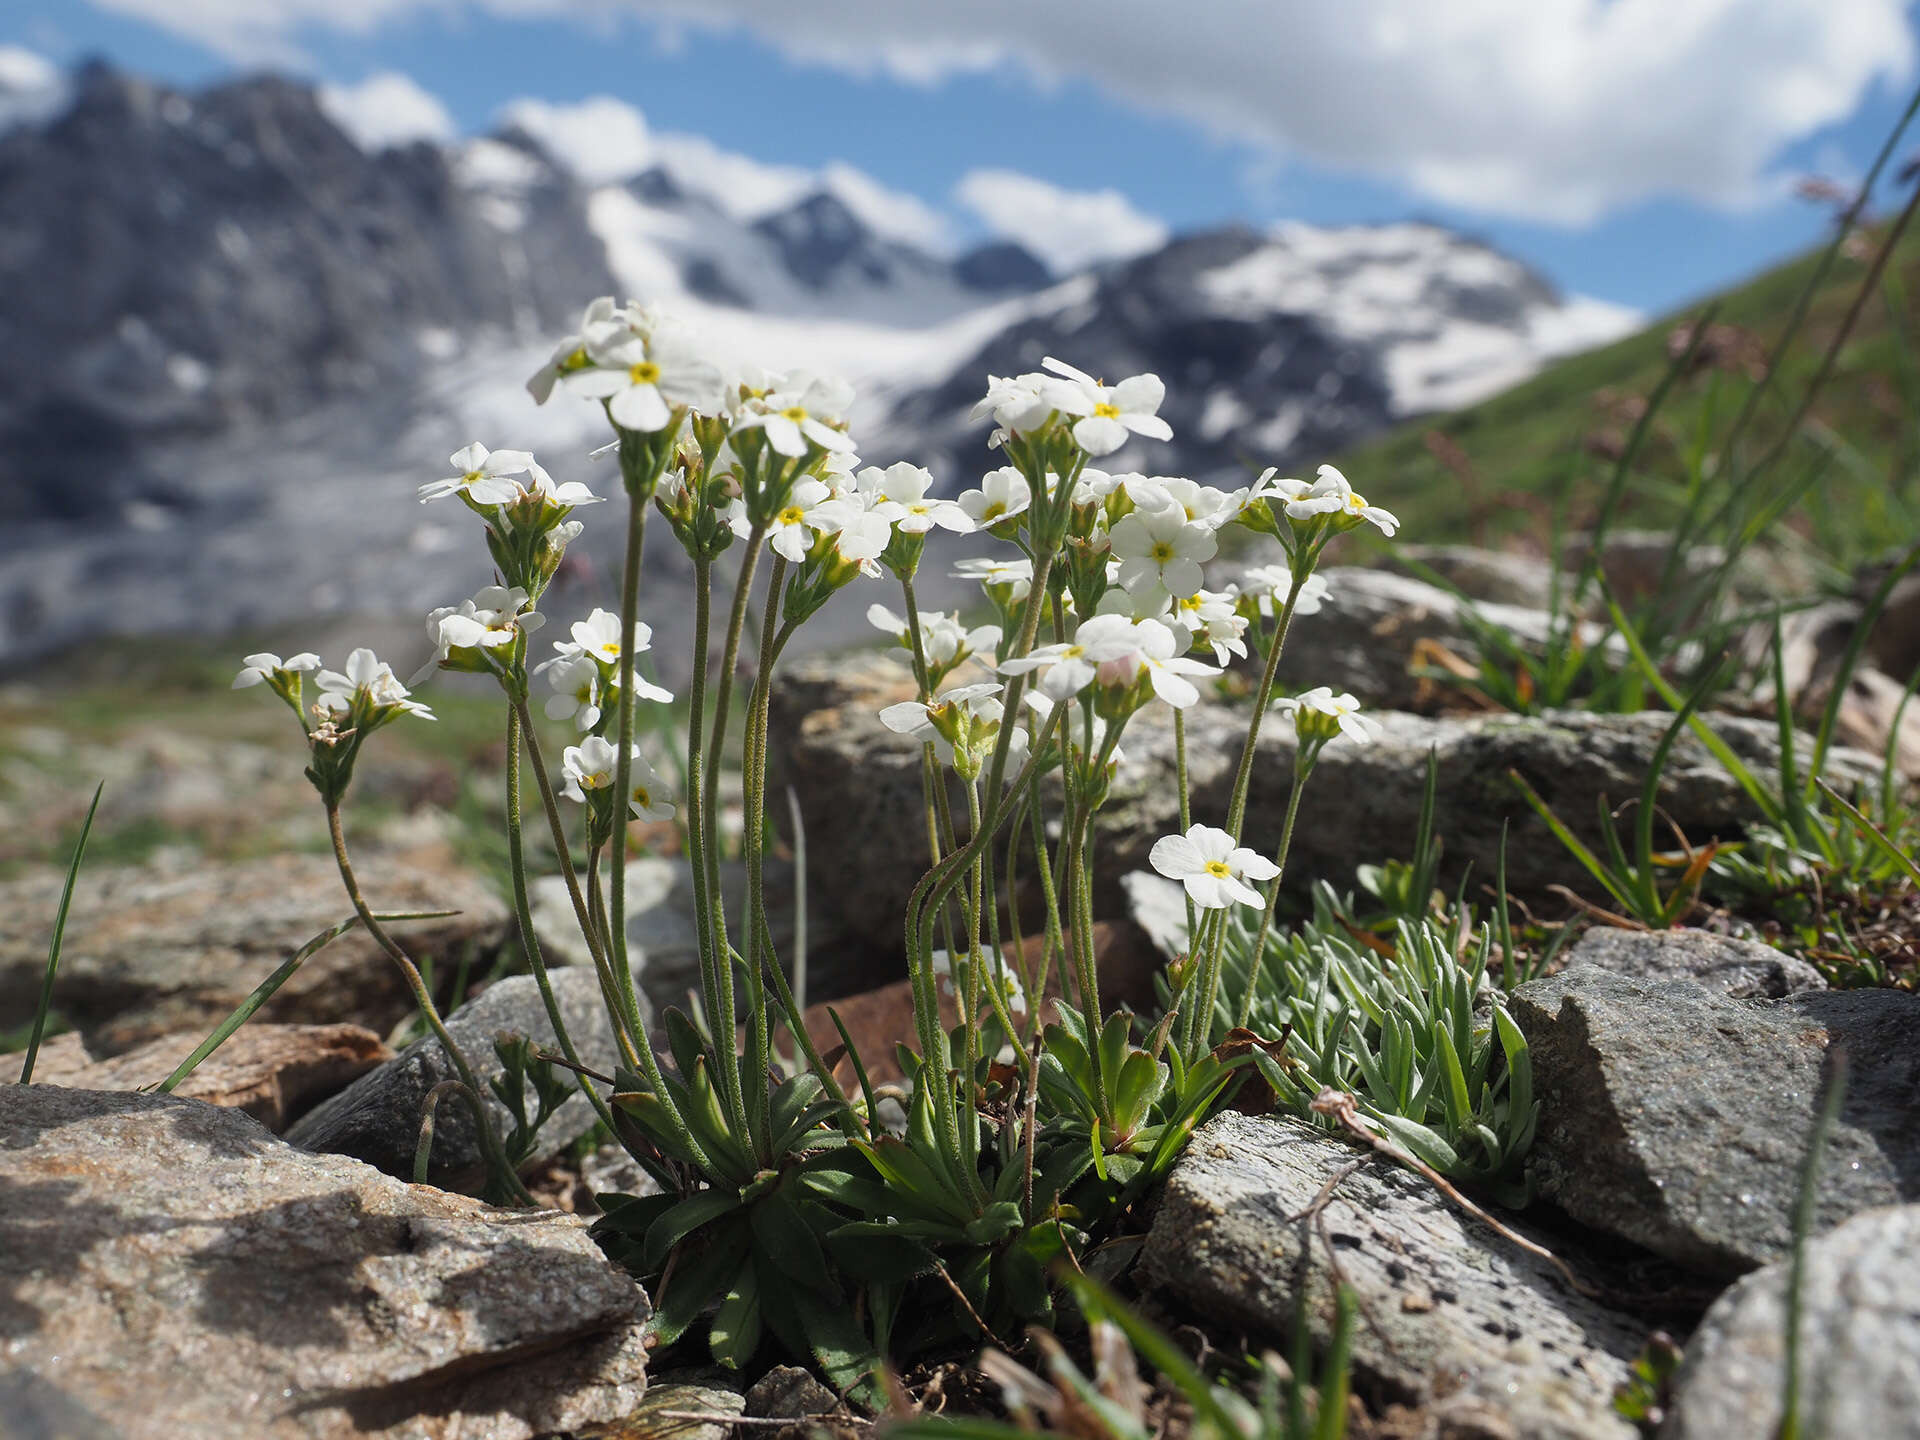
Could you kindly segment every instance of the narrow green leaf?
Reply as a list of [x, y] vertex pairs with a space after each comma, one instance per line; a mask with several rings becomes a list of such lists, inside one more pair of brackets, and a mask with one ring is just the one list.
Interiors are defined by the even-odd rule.
[[33, 1070], [51, 1008], [53, 989], [72, 898], [88, 840], [104, 787], [102, 780], [97, 785], [70, 861], [56, 915], [40, 994], [19, 1080], [22, 1085], [30, 1084]]

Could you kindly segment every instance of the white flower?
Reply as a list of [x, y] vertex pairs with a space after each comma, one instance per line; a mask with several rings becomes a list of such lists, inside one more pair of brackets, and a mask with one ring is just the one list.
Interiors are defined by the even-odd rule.
[[[961, 622], [958, 614], [926, 613], [920, 615], [921, 652], [936, 678], [952, 670], [971, 655], [993, 651], [1000, 641], [1002, 633], [998, 625], [986, 625], [970, 629]], [[895, 638], [903, 648], [912, 649], [906, 620], [876, 602], [866, 612], [870, 624]]]
[[[1012, 966], [1003, 964], [1000, 977], [1009, 1015], [1021, 1015], [1027, 1013], [1028, 1003], [1023, 983]], [[946, 949], [935, 949], [932, 953], [932, 970], [943, 993], [952, 996], [956, 994], [953, 979], [953, 956]], [[981, 960], [987, 967], [983, 980], [990, 985], [995, 980], [990, 960], [983, 955]]]
[[532, 633], [544, 624], [544, 618], [528, 608], [531, 602], [524, 588], [485, 587], [458, 608], [434, 611], [429, 627], [441, 647], [441, 659], [449, 648], [498, 648], [510, 645], [519, 633]]
[[281, 675], [305, 673], [317, 670], [320, 665], [319, 657], [311, 652], [300, 652], [284, 660], [268, 651], [244, 656], [244, 668], [237, 675], [231, 686], [234, 690], [249, 688]]
[[1230, 654], [1245, 658], [1248, 652], [1243, 635], [1250, 621], [1237, 610], [1235, 595], [1230, 592], [1215, 592], [1202, 589], [1193, 595], [1175, 601], [1172, 610], [1172, 623], [1184, 630], [1198, 643], [1203, 641], [1212, 646], [1217, 664], [1226, 665]]
[[[1242, 595], [1252, 600], [1262, 617], [1272, 618], [1284, 606], [1294, 587], [1293, 573], [1285, 563], [1249, 568], [1242, 577]], [[1319, 611], [1328, 592], [1328, 582], [1319, 574], [1310, 574], [1302, 584], [1295, 610], [1296, 615], [1305, 616]]]
[[644, 336], [629, 327], [602, 326], [596, 334], [590, 327], [585, 346], [593, 365], [564, 376], [561, 383], [578, 395], [606, 401], [612, 421], [626, 430], [655, 434], [671, 424], [676, 407], [683, 406], [710, 414], [719, 412], [723, 398], [721, 372], [696, 350], [689, 336], [670, 324], [655, 322]]
[[1027, 656], [1008, 659], [998, 669], [1003, 676], [1037, 670], [1044, 671], [1038, 682], [1039, 691], [1053, 702], [1063, 701], [1080, 692], [1095, 679], [1100, 666], [1135, 656], [1140, 647], [1132, 619], [1121, 615], [1096, 615], [1078, 625], [1073, 640], [1035, 648]]
[[1393, 536], [1399, 524], [1397, 518], [1386, 510], [1370, 505], [1362, 495], [1356, 494], [1342, 473], [1331, 464], [1322, 464], [1318, 471], [1319, 479], [1298, 498], [1289, 500], [1284, 509], [1291, 518], [1302, 519], [1321, 514], [1336, 514], [1374, 523], [1387, 537]]
[[527, 468], [527, 480], [517, 487], [520, 493], [516, 498], [521, 499], [536, 495], [557, 506], [572, 507], [601, 502], [605, 498], [594, 495], [581, 481], [556, 485], [547, 471], [539, 464], [530, 462]]
[[983, 475], [981, 488], [960, 494], [957, 503], [976, 528], [984, 529], [1025, 512], [1031, 504], [1031, 489], [1025, 478], [1014, 467], [1002, 467]]
[[644, 757], [636, 743], [632, 750], [629, 780], [629, 810], [634, 817], [650, 820], [671, 819], [675, 812], [674, 797], [670, 786], [658, 774]]
[[832, 492], [809, 513], [808, 522], [817, 532], [833, 537], [835, 550], [842, 559], [859, 565], [863, 573], [875, 578], [879, 575], [878, 558], [890, 542], [893, 528], [891, 514], [877, 506], [870, 506], [866, 496], [855, 490], [847, 492]]
[[[554, 642], [555, 655], [534, 668], [537, 674], [565, 668], [576, 659], [585, 658], [595, 662], [608, 683], [618, 685], [618, 666], [622, 655], [619, 615], [597, 607], [585, 621], [576, 621], [570, 628], [571, 640]], [[637, 699], [668, 702], [674, 698], [671, 692], [646, 680], [636, 669], [634, 675], [634, 693]], [[636, 657], [650, 650], [652, 633], [650, 625], [636, 621], [631, 631], [632, 651]]]
[[1280, 873], [1276, 864], [1251, 849], [1238, 847], [1226, 831], [1204, 825], [1194, 825], [1183, 835], [1166, 836], [1155, 842], [1148, 858], [1154, 870], [1168, 878], [1181, 881], [1196, 906], [1206, 909], [1224, 909], [1233, 901], [1255, 908], [1264, 907], [1265, 899], [1245, 881], [1270, 881]]
[[530, 452], [513, 450], [489, 451], [482, 443], [474, 442], [450, 457], [449, 463], [458, 474], [419, 487], [418, 493], [421, 503], [461, 493], [477, 504], [505, 504], [516, 500], [521, 495], [521, 486], [508, 477], [525, 472], [534, 462]]
[[987, 394], [972, 410], [969, 418], [973, 423], [991, 414], [1002, 432], [1023, 433], [1039, 428], [1047, 422], [1055, 407], [1048, 393], [1052, 380], [1035, 372], [1014, 377], [989, 376]]
[[[617, 747], [602, 736], [588, 736], [579, 746], [569, 747], [563, 752], [562, 772], [565, 796], [577, 802], [586, 802], [589, 793], [610, 789], [617, 780]], [[641, 818], [662, 819], [672, 817], [675, 808], [670, 788], [658, 777], [636, 742], [630, 749], [630, 813]]]
[[1162, 620], [1149, 618], [1132, 621], [1132, 650], [1100, 663], [1096, 679], [1101, 686], [1130, 687], [1144, 669], [1155, 696], [1175, 709], [1185, 709], [1197, 702], [1200, 694], [1187, 675], [1212, 676], [1219, 672], [1203, 663], [1175, 653], [1182, 647], [1172, 628]]
[[545, 404], [560, 376], [569, 369], [587, 362], [584, 350], [585, 334], [607, 323], [615, 315], [615, 302], [611, 296], [602, 296], [589, 303], [584, 312], [579, 332], [566, 336], [556, 346], [549, 360], [527, 380], [525, 387], [537, 404]]
[[1091, 467], [1084, 467], [1075, 482], [1073, 502], [1076, 507], [1102, 503], [1123, 486], [1130, 477], [1124, 474], [1113, 474]]
[[840, 380], [798, 377], [788, 380], [786, 387], [754, 401], [735, 421], [734, 431], [763, 427], [770, 447], [781, 455], [793, 458], [806, 456], [809, 441], [827, 451], [853, 451], [855, 443], [835, 424], [842, 420], [853, 399], [853, 387]]
[[601, 673], [599, 665], [584, 655], [560, 658], [546, 670], [549, 683], [556, 692], [545, 704], [544, 711], [549, 718], [557, 720], [575, 718], [582, 731], [591, 730], [601, 716]]
[[[971, 773], [995, 747], [1005, 708], [998, 697], [1002, 687], [992, 682], [961, 686], [941, 693], [930, 702], [909, 701], [887, 706], [878, 715], [886, 729], [934, 744], [936, 756], [945, 764], [955, 764], [955, 744], [966, 750], [972, 763], [967, 773]], [[1024, 731], [1016, 730], [1008, 741], [1010, 762], [1018, 765], [1024, 758], [1028, 738]]]
[[351, 709], [357, 699], [364, 698], [376, 709], [396, 709], [428, 719], [435, 719], [429, 707], [409, 699], [410, 692], [394, 675], [389, 665], [378, 660], [371, 650], [363, 647], [350, 652], [344, 672], [320, 670], [316, 678], [321, 692], [317, 704], [326, 711], [341, 715]]
[[[812, 513], [833, 498], [831, 490], [824, 482], [805, 476], [792, 486], [786, 503], [767, 524], [766, 535], [771, 548], [790, 562], [797, 564], [803, 562], [812, 544], [815, 530], [826, 527]], [[731, 525], [737, 535], [745, 538], [751, 534], [752, 526], [742, 506], [741, 512], [733, 517]], [[830, 511], [827, 519], [834, 518]]]
[[957, 561], [950, 574], [952, 578], [976, 580], [990, 595], [997, 589], [1005, 589], [1005, 604], [1017, 604], [1025, 600], [1030, 590], [1032, 575], [1032, 562], [1028, 559], [1003, 560], [990, 558], [970, 558]]
[[860, 490], [867, 497], [871, 510], [906, 534], [924, 534], [935, 525], [960, 534], [974, 530], [973, 521], [955, 501], [928, 497], [927, 492], [934, 481], [929, 470], [901, 461], [884, 470], [872, 466], [862, 470], [857, 477]]
[[1119, 560], [1118, 583], [1130, 593], [1161, 588], [1176, 599], [1189, 596], [1200, 590], [1205, 580], [1200, 563], [1214, 558], [1218, 542], [1211, 527], [1203, 523], [1189, 523], [1181, 507], [1172, 504], [1161, 510], [1136, 509], [1114, 524], [1109, 535], [1112, 554]]
[[1187, 521], [1217, 530], [1237, 513], [1235, 498], [1215, 488], [1182, 477], [1162, 476], [1129, 476], [1125, 485], [1128, 496], [1140, 510], [1172, 510]]
[[1335, 695], [1328, 686], [1319, 686], [1294, 697], [1283, 697], [1275, 702], [1276, 709], [1293, 716], [1297, 729], [1303, 736], [1330, 739], [1339, 734], [1358, 744], [1366, 744], [1377, 738], [1381, 731], [1379, 723], [1360, 714], [1360, 704], [1353, 695], [1346, 693]]
[[1042, 362], [1045, 369], [1062, 378], [1048, 387], [1048, 396], [1057, 410], [1079, 417], [1072, 426], [1075, 441], [1089, 456], [1100, 457], [1118, 450], [1135, 434], [1163, 440], [1172, 438], [1171, 427], [1156, 413], [1165, 396], [1165, 386], [1155, 374], [1133, 376], [1114, 387], [1105, 386], [1085, 373], [1050, 356]]

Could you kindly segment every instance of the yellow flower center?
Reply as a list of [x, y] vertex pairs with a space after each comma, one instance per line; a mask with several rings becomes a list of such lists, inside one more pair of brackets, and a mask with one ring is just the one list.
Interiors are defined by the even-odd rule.
[[1193, 596], [1178, 599], [1176, 603], [1178, 608], [1185, 611], [1197, 611], [1202, 603], [1200, 598], [1197, 594]]
[[467, 472], [463, 478], [463, 484], [470, 485], [484, 478], [483, 472], [476, 470]]
[[581, 776], [578, 782], [583, 790], [596, 790], [604, 787], [609, 783], [608, 777], [596, 774], [587, 774]]
[[1212, 860], [1205, 863], [1205, 870], [1209, 875], [1219, 878], [1230, 878], [1232, 873], [1230, 868], [1224, 861]]
[[781, 511], [777, 518], [777, 523], [784, 526], [798, 525], [805, 520], [805, 512], [798, 506], [790, 505]]
[[1153, 546], [1151, 556], [1154, 560], [1163, 564], [1174, 558], [1174, 549], [1170, 542], [1160, 541]]
[[1093, 412], [1094, 416], [1102, 418], [1118, 419], [1121, 413], [1118, 407], [1108, 402], [1100, 402], [1095, 405]]
[[1346, 508], [1351, 513], [1358, 514], [1368, 507], [1368, 503], [1364, 497], [1357, 493], [1350, 493], [1346, 503]]
[[657, 382], [661, 374], [659, 366], [651, 361], [641, 361], [629, 366], [629, 378], [634, 385], [649, 385]]
[[1006, 504], [997, 501], [987, 505], [984, 509], [981, 517], [983, 522], [989, 522], [998, 518], [1006, 512]]
[[795, 404], [784, 409], [779, 413], [784, 417], [796, 423], [802, 422], [809, 418], [808, 413], [804, 407]]
[[645, 786], [635, 785], [633, 792], [633, 799], [644, 809], [653, 808], [649, 790]]

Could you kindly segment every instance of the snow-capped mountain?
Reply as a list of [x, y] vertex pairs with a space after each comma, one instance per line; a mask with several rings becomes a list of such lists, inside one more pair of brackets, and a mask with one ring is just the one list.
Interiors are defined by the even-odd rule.
[[43, 652], [104, 631], [273, 627], [332, 613], [412, 614], [485, 581], [458, 515], [413, 508], [412, 489], [468, 438], [537, 449], [559, 479], [610, 480], [586, 455], [605, 423], [582, 401], [534, 407], [520, 385], [594, 294], [633, 294], [684, 313], [719, 351], [766, 365], [842, 372], [862, 388], [855, 429], [870, 460], [920, 459], [958, 489], [989, 463], [984, 428], [965, 421], [987, 374], [1030, 369], [1048, 352], [1110, 377], [1152, 369], [1167, 379], [1176, 440], [1140, 462], [1199, 476], [1259, 463], [1306, 463], [1405, 414], [1462, 403], [1519, 379], [1550, 355], [1617, 334], [1631, 318], [1609, 307], [1562, 299], [1524, 265], [1436, 227], [1226, 229], [1186, 236], [1140, 258], [1060, 278], [1020, 246], [998, 241], [957, 257], [929, 252], [834, 180], [744, 215], [697, 158], [587, 185], [524, 127], [444, 146], [361, 147], [306, 85], [266, 76], [185, 94], [93, 64], [67, 76], [0, 76], [0, 505], [0, 660]]

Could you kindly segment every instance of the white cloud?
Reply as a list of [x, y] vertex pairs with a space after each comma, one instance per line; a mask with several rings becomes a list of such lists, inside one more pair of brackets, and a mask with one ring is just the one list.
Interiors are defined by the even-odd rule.
[[1905, 80], [1915, 56], [1906, 0], [1353, 0], [1338, 4], [1275, 5], [1272, 0], [1109, 0], [1092, 24], [1084, 6], [1016, 0], [952, 0], [937, 6], [886, 0], [841, 0], [794, 24], [791, 0], [95, 0], [253, 59], [316, 26], [365, 31], [394, 18], [464, 5], [498, 14], [576, 13], [589, 23], [621, 10], [690, 30], [747, 27], [792, 58], [924, 85], [958, 72], [1014, 67], [1043, 82], [1080, 78], [1129, 103], [1196, 122], [1210, 132], [1322, 165], [1384, 177], [1425, 197], [1491, 213], [1577, 224], [1659, 194], [1739, 206], [1771, 192], [1767, 173], [1784, 146], [1852, 113], [1872, 83]]
[[519, 126], [588, 185], [623, 181], [656, 163], [650, 131], [641, 112], [625, 102], [602, 94], [570, 105], [558, 105], [536, 99], [520, 99], [503, 107], [499, 115], [502, 124]]
[[945, 253], [952, 248], [953, 228], [951, 220], [913, 195], [891, 189], [850, 164], [836, 160], [820, 173], [826, 188], [876, 232], [905, 241], [931, 253]]
[[453, 138], [457, 127], [443, 103], [403, 73], [385, 72], [371, 75], [357, 86], [324, 85], [318, 91], [318, 102], [327, 116], [368, 154], [422, 140], [441, 144]]
[[707, 195], [738, 220], [750, 220], [792, 204], [820, 186], [818, 177], [806, 168], [765, 163], [743, 154], [724, 149], [702, 135], [669, 133], [657, 136], [659, 160], [682, 187]]
[[0, 46], [0, 132], [25, 124], [36, 124], [55, 115], [66, 103], [68, 87], [64, 73], [51, 62], [31, 51], [15, 46]]
[[680, 186], [712, 199], [737, 220], [751, 221], [823, 190], [835, 195], [876, 232], [933, 251], [945, 251], [951, 245], [952, 223], [947, 217], [912, 195], [889, 188], [849, 163], [836, 161], [819, 170], [762, 162], [693, 134], [652, 131], [638, 108], [603, 94], [570, 105], [525, 98], [508, 103], [497, 114], [501, 124], [518, 125], [587, 184], [618, 183], [655, 166], [662, 166]]
[[1006, 169], [976, 169], [968, 172], [955, 188], [955, 197], [978, 215], [994, 233], [1016, 240], [1062, 274], [1105, 260], [1130, 257], [1163, 245], [1169, 235], [1165, 223], [1139, 210], [1119, 190], [1079, 191], [1064, 189], [1034, 177]]

